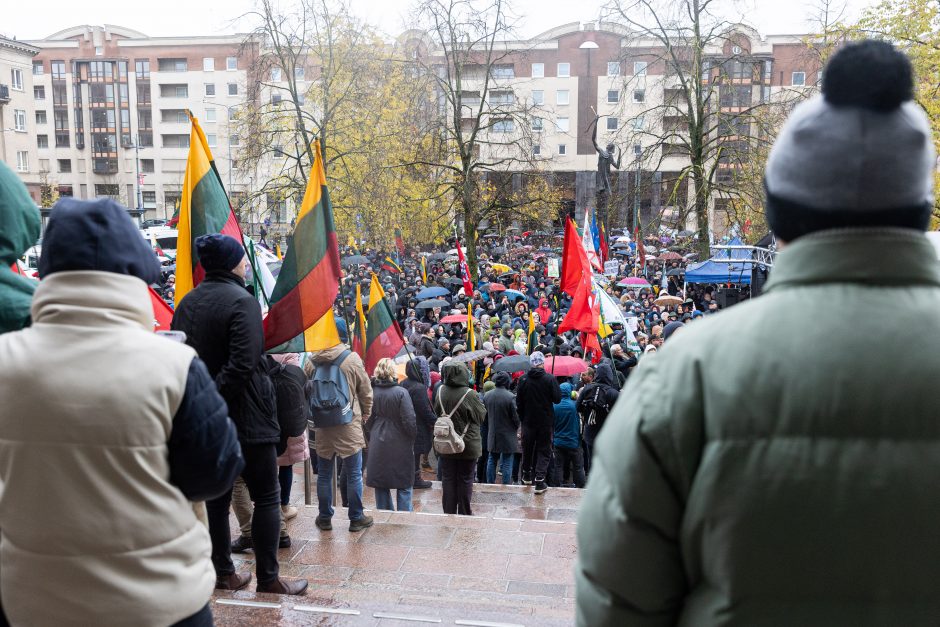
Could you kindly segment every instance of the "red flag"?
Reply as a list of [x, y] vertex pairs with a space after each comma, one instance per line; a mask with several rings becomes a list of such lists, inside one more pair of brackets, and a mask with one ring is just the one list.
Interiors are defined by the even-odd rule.
[[583, 273], [577, 289], [573, 295], [571, 307], [558, 329], [558, 334], [569, 330], [577, 330], [595, 336], [599, 327], [599, 301], [593, 291], [592, 276], [589, 264], [587, 270]]
[[171, 323], [173, 315], [173, 311], [169, 306], [153, 289], [148, 287], [154, 314], [154, 331], [171, 330]]
[[573, 296], [577, 288], [584, 268], [590, 269], [577, 228], [573, 220], [569, 217], [566, 221], [562, 258], [562, 278], [560, 286], [562, 291]]
[[603, 356], [597, 334], [585, 333], [581, 333], [581, 346], [586, 350], [585, 357], [589, 352], [591, 356], [591, 363], [596, 364], [600, 362]]
[[599, 224], [600, 236], [600, 251], [602, 263], [607, 261], [610, 257], [609, 253], [608, 240], [605, 227], [603, 223]]
[[634, 231], [634, 240], [637, 247], [637, 253], [639, 257], [639, 262], [642, 267], [645, 267], [646, 260], [645, 249], [644, 245], [641, 238], [641, 232], [639, 226], [637, 225]]
[[471, 298], [474, 290], [468, 266], [463, 252], [458, 240], [456, 240], [456, 248], [458, 253], [459, 265], [464, 287], [464, 292], [467, 297]]

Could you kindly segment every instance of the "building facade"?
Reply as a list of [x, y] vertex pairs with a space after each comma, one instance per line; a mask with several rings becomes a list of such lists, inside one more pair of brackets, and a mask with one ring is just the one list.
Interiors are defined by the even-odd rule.
[[34, 199], [39, 202], [40, 186], [41, 182], [37, 157], [35, 128], [31, 121], [34, 109], [33, 83], [31, 74], [32, 60], [39, 52], [39, 48], [23, 42], [0, 37], [0, 158], [21, 176]]

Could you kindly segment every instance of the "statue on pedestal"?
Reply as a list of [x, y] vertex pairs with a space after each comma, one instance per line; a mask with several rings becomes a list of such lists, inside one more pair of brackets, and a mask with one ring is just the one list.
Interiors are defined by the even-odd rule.
[[618, 147], [616, 157], [614, 157], [615, 144], [609, 142], [604, 150], [597, 145], [597, 128], [600, 116], [596, 116], [592, 126], [592, 143], [598, 155], [598, 163], [596, 177], [596, 201], [598, 214], [606, 227], [608, 212], [608, 205], [612, 190], [610, 179], [611, 167], [620, 170], [622, 153]]

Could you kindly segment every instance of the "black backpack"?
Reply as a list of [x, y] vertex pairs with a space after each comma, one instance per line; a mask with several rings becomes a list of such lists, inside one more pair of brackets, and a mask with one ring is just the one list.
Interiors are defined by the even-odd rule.
[[285, 443], [287, 438], [301, 436], [307, 428], [307, 406], [304, 391], [304, 385], [306, 377], [302, 369], [294, 365], [284, 365], [279, 363], [270, 356], [267, 356], [267, 370], [275, 388], [277, 403], [277, 414], [281, 435], [281, 441]]
[[595, 425], [598, 421], [603, 422], [611, 409], [607, 401], [607, 396], [605, 386], [596, 384], [592, 390], [587, 390], [587, 394], [582, 400], [581, 405], [587, 414], [586, 425]]

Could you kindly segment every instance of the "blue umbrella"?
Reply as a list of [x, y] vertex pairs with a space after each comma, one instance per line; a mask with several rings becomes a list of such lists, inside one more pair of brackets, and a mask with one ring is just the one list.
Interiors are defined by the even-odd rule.
[[511, 300], [522, 298], [526, 297], [522, 292], [515, 290], [510, 289], [506, 289], [501, 293], [506, 296]]
[[450, 294], [449, 290], [444, 287], [428, 287], [421, 290], [414, 295], [419, 300], [444, 296], [449, 296]]

